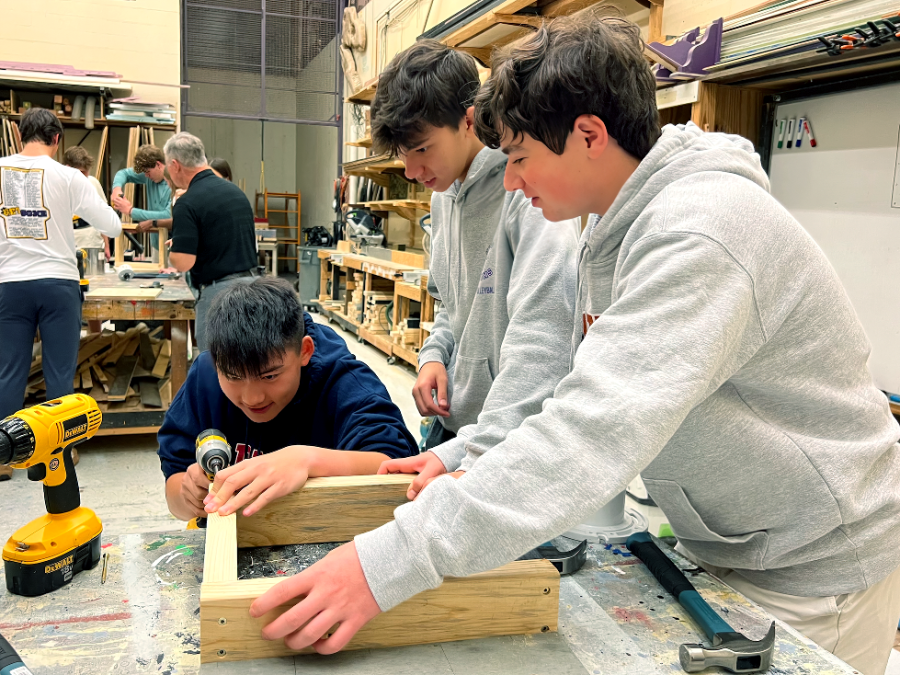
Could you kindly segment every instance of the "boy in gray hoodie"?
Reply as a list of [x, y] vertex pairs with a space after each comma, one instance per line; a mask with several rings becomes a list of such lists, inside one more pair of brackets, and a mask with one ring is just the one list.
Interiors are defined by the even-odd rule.
[[432, 238], [428, 290], [441, 304], [430, 334], [419, 354], [420, 369], [413, 393], [420, 414], [436, 416], [426, 443], [427, 452], [405, 461], [386, 461], [378, 472], [419, 472], [410, 489], [411, 499], [429, 479], [446, 471], [467, 470], [481, 455], [499, 443], [526, 418], [537, 413], [569, 368], [568, 354], [575, 295], [575, 256], [581, 229], [579, 218], [550, 224], [521, 191], [508, 191], [502, 186], [507, 157], [499, 150], [486, 148], [475, 135], [472, 102], [480, 83], [474, 58], [433, 40], [422, 40], [396, 56], [381, 75], [372, 109], [372, 136], [375, 147], [404, 159], [406, 177], [434, 189], [431, 204]]
[[[260, 598], [250, 611], [257, 616], [298, 594], [307, 598], [264, 630], [268, 638], [284, 637], [296, 649], [313, 643], [322, 654], [339, 650], [365, 621], [449, 576], [464, 576], [506, 563], [592, 514], [640, 474], [686, 552], [745, 594], [867, 675], [883, 674], [900, 614], [900, 430], [866, 368], [870, 345], [838, 278], [814, 241], [768, 191], [768, 180], [750, 143], [736, 136], [701, 132], [695, 125], [658, 127], [654, 81], [643, 58], [638, 28], [624, 21], [583, 16], [557, 20], [494, 56], [492, 74], [475, 101], [479, 137], [508, 154], [506, 189], [522, 189], [552, 222], [583, 212], [597, 213], [581, 238], [571, 369], [539, 413], [529, 418], [456, 480], [440, 476], [412, 502], [396, 509], [394, 521], [365, 534]], [[336, 621], [342, 626], [329, 640], [315, 642]]]

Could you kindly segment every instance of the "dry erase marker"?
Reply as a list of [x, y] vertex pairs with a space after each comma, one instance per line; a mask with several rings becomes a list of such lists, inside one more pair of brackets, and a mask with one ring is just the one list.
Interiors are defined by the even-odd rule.
[[793, 144], [793, 140], [795, 123], [795, 119], [791, 118], [788, 122], [787, 133], [787, 148], [791, 148]]
[[809, 137], [811, 147], [816, 147], [817, 143], [814, 137], [809, 120], [806, 117], [803, 121], [804, 123], [804, 127], [806, 132]]
[[783, 148], [783, 144], [785, 135], [785, 129], [786, 121], [785, 119], [781, 119], [778, 124], [779, 126], [779, 133], [777, 145], [779, 149]]
[[805, 118], [800, 117], [798, 121], [796, 129], [795, 144], [794, 142], [795, 147], [801, 147], [802, 135], [804, 131]]

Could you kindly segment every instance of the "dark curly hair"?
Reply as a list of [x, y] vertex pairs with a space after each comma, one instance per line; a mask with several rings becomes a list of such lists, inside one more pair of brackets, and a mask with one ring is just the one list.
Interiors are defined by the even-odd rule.
[[475, 103], [476, 135], [489, 147], [498, 148], [505, 130], [517, 137], [527, 134], [540, 141], [557, 154], [562, 154], [576, 119], [585, 114], [595, 115], [604, 122], [610, 135], [627, 152], [638, 159], [643, 159], [660, 135], [659, 118], [655, 100], [656, 85], [649, 65], [642, 55], [643, 45], [637, 25], [619, 17], [601, 17], [589, 11], [547, 22], [535, 32], [494, 53], [492, 74], [478, 94]]
[[457, 127], [472, 104], [480, 83], [475, 60], [472, 56], [454, 50], [434, 40], [422, 39], [396, 56], [380, 76], [371, 110], [372, 141], [376, 151], [396, 155], [419, 144], [430, 127]]

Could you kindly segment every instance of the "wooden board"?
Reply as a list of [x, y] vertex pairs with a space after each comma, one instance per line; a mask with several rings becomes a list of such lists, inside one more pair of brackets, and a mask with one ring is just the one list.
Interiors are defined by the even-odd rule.
[[153, 347], [150, 338], [149, 333], [143, 331], [140, 335], [139, 349], [140, 347], [140, 363], [147, 371], [152, 370], [155, 364], [155, 357], [153, 351]]
[[123, 401], [127, 398], [129, 387], [138, 359], [134, 356], [123, 356], [117, 363], [116, 371], [117, 375], [109, 390], [108, 397], [109, 401]]
[[153, 408], [162, 408], [162, 401], [157, 381], [141, 381], [139, 386], [140, 388], [140, 399], [143, 406]]
[[[237, 575], [236, 513], [223, 517], [216, 513], [207, 516], [207, 533], [204, 554], [204, 568], [203, 585], [212, 582], [231, 584], [236, 583]], [[212, 483], [209, 490], [212, 491]]]
[[369, 531], [393, 520], [394, 509], [407, 502], [406, 493], [414, 476], [409, 474], [315, 478], [308, 480], [302, 489], [273, 502], [251, 517], [237, 519], [237, 544], [239, 548], [308, 543], [318, 543], [348, 541], [358, 534]]
[[[496, 636], [557, 631], [560, 575], [550, 562], [542, 559], [510, 563], [494, 570], [464, 578], [447, 578], [439, 588], [423, 592], [387, 612], [378, 615], [354, 636], [344, 650], [352, 650], [435, 643]], [[265, 641], [260, 636], [262, 628], [291, 607], [295, 602], [281, 606], [258, 619], [249, 618], [250, 603], [284, 578], [207, 582], [205, 573], [200, 596], [201, 663], [285, 656], [296, 653], [285, 647], [283, 640]], [[210, 560], [208, 542], [206, 564]], [[207, 543], [211, 535], [207, 529]], [[308, 648], [303, 653], [313, 652]]]
[[154, 289], [150, 288], [146, 289], [135, 287], [134, 289], [128, 288], [103, 288], [92, 290], [84, 295], [88, 299], [114, 298], [119, 299], [151, 300], [156, 298], [161, 294], [163, 289], [159, 288]]
[[161, 343], [160, 351], [151, 373], [155, 377], [160, 378], [164, 378], [168, 366], [171, 355], [171, 343], [168, 339]]

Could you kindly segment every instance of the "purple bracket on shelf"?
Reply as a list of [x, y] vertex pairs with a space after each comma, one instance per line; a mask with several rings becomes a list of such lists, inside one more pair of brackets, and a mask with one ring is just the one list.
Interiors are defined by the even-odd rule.
[[710, 24], [703, 36], [689, 51], [688, 56], [680, 71], [673, 73], [673, 77], [678, 79], [679, 75], [687, 76], [691, 79], [705, 74], [704, 69], [720, 61], [721, 54], [723, 25], [723, 19], [721, 18]]
[[[710, 24], [705, 33], [700, 37], [700, 28], [695, 28], [687, 32], [672, 45], [667, 45], [657, 42], [649, 43], [646, 47], [664, 63], [654, 64], [653, 71], [657, 81], [668, 82], [695, 79], [704, 74], [704, 69], [718, 62], [720, 58], [723, 27], [723, 19], [721, 18]], [[671, 70], [673, 64], [678, 66], [676, 71]]]
[[675, 63], [680, 68], [687, 62], [688, 56], [690, 51], [700, 34], [700, 29], [697, 27], [687, 32], [677, 41], [671, 45], [666, 45], [659, 42], [648, 43], [647, 48], [652, 52], [667, 62]]

